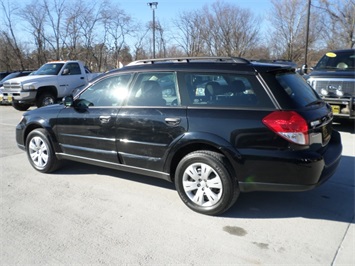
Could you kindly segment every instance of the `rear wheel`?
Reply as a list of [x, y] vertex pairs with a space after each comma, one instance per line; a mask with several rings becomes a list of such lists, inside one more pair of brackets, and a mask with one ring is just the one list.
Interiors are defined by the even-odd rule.
[[21, 111], [25, 111], [29, 109], [31, 105], [29, 104], [21, 103], [14, 101], [12, 101], [12, 106], [17, 110]]
[[41, 93], [38, 98], [36, 104], [38, 108], [44, 106], [50, 105], [56, 103], [56, 98], [53, 94], [43, 92], [45, 93]]
[[237, 199], [240, 192], [237, 181], [231, 176], [228, 163], [225, 157], [221, 154], [210, 151], [196, 151], [185, 156], [180, 162], [176, 170], [175, 181], [175, 185], [179, 195], [185, 204], [191, 209], [202, 214], [213, 215], [217, 215], [223, 213], [233, 205]]
[[31, 131], [28, 136], [26, 142], [26, 150], [28, 158], [32, 166], [37, 170], [44, 173], [49, 173], [54, 171], [60, 166], [60, 161], [56, 157], [48, 137], [47, 136], [47, 132], [43, 129], [36, 129]]

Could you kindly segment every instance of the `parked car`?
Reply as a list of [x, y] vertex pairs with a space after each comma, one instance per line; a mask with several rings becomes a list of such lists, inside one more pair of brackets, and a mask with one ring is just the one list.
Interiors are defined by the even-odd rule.
[[326, 102], [330, 104], [332, 108], [333, 114], [336, 118], [355, 119], [355, 49], [346, 49], [342, 50], [336, 50], [327, 52], [319, 61], [309, 74], [304, 76], [308, 82]]
[[0, 104], [11, 104], [12, 100], [12, 97], [4, 97], [3, 94], [3, 83], [8, 80], [19, 77], [26, 76], [30, 75], [33, 71], [16, 71], [9, 74], [2, 79], [0, 81]]
[[55, 103], [63, 98], [64, 96], [72, 94], [75, 89], [86, 86], [91, 80], [101, 73], [93, 73], [80, 61], [53, 61], [43, 65], [29, 77], [21, 77], [9, 80], [4, 82], [4, 88], [3, 93], [4, 97], [11, 98], [13, 107], [17, 110], [22, 111], [26, 111], [30, 106], [35, 105], [39, 107]]
[[1, 80], [11, 73], [12, 72], [5, 71], [4, 72], [0, 72], [0, 80]]
[[[302, 191], [312, 189], [323, 183], [334, 174], [340, 161], [342, 149], [340, 134], [332, 128], [332, 110], [293, 68], [285, 65], [253, 63], [241, 58], [207, 58], [152, 59], [134, 62], [125, 67], [102, 76], [74, 96], [64, 97], [63, 103], [44, 107], [26, 112], [16, 129], [16, 140], [19, 147], [27, 152], [29, 161], [36, 170], [45, 173], [56, 171], [63, 159], [71, 160], [164, 179], [173, 182], [182, 201], [191, 209], [202, 214], [217, 215], [227, 211], [236, 201], [240, 192], [257, 191]], [[163, 93], [162, 84], [169, 84], [169, 93]]]

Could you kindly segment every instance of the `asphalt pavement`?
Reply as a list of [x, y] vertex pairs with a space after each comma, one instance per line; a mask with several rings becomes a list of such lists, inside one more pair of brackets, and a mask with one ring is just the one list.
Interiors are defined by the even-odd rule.
[[17, 148], [15, 140], [15, 127], [23, 114], [9, 106], [0, 106], [0, 185], [1, 189], [0, 208], [0, 265], [274, 265], [355, 265], [354, 195], [355, 187], [355, 134], [354, 123], [333, 124], [335, 128], [341, 132], [343, 144], [343, 156], [338, 170], [329, 181], [312, 191], [284, 193], [266, 192], [242, 193], [235, 205], [221, 217], [210, 217], [193, 212], [183, 204], [172, 184], [162, 180], [76, 163], [68, 162], [58, 171], [52, 174], [41, 174], [31, 167], [24, 152]]

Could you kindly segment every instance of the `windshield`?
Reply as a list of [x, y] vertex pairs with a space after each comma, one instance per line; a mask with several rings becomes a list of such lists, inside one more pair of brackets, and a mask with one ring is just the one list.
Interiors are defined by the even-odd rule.
[[63, 63], [49, 63], [44, 65], [35, 72], [34, 75], [58, 75], [58, 74], [63, 66], [65, 64]]
[[314, 69], [319, 70], [329, 69], [338, 70], [347, 70], [354, 71], [355, 63], [355, 50], [348, 50], [350, 51], [329, 52], [324, 55], [318, 63]]

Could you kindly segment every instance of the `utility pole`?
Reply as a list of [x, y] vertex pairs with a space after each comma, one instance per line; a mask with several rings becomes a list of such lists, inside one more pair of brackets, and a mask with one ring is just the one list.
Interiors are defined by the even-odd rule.
[[306, 33], [306, 37], [305, 52], [304, 69], [305, 74], [307, 74], [308, 62], [307, 63], [308, 51], [309, 34], [309, 30], [310, 14], [311, 0], [308, 0], [308, 5], [307, 16]]
[[158, 2], [151, 2], [147, 3], [150, 7], [152, 9], [153, 15], [153, 58], [155, 58], [155, 9], [157, 9]]

